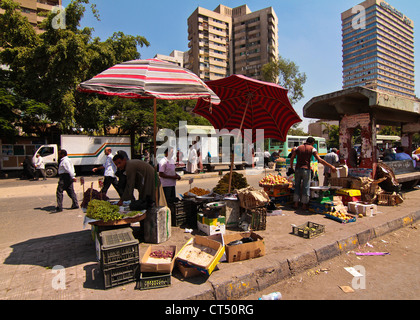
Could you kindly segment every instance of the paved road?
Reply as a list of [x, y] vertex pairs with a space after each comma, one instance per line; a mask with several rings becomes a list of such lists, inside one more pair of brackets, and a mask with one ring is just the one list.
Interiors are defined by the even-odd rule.
[[[255, 300], [263, 295], [267, 295], [273, 292], [281, 292], [284, 300], [410, 300], [418, 300], [420, 296], [420, 275], [419, 271], [420, 255], [420, 222], [372, 240], [361, 247], [322, 263], [315, 267], [295, 275], [256, 294], [248, 296], [243, 300]], [[386, 252], [390, 255], [382, 256], [357, 256], [354, 252]], [[344, 268], [356, 268], [363, 276], [360, 280], [356, 278]], [[340, 287], [349, 287], [354, 290], [348, 293], [344, 292]]]
[[[103, 290], [89, 227], [84, 230], [83, 225], [84, 214], [79, 210], [65, 210], [59, 214], [49, 214], [55, 205], [55, 192], [57, 181], [52, 179], [38, 182], [0, 180], [0, 218], [2, 222], [0, 231], [0, 299], [20, 300], [25, 299], [83, 300], [94, 299], [108, 300], [112, 299], [123, 300], [139, 299], [146, 300], [219, 299], [236, 299], [252, 294], [258, 294], [274, 283], [309, 268], [314, 268], [317, 262], [354, 249], [354, 244], [361, 243], [372, 235], [378, 237], [404, 226], [410, 226], [412, 222], [420, 216], [418, 208], [419, 190], [408, 193], [404, 204], [398, 208], [382, 207], [376, 217], [363, 219], [348, 225], [343, 225], [322, 216], [284, 208], [283, 215], [267, 217], [267, 230], [257, 232], [265, 238], [266, 256], [253, 260], [229, 264], [222, 262], [210, 277], [186, 281], [174, 273], [171, 287], [149, 291], [133, 290], [133, 284], [108, 290]], [[309, 220], [314, 222], [324, 224], [327, 231], [325, 235], [308, 241], [290, 234], [291, 224], [301, 224]], [[54, 272], [50, 269], [58, 265], [64, 266], [66, 273], [66, 290], [53, 290]], [[172, 228], [171, 244], [182, 246], [192, 235], [184, 233], [182, 228]], [[218, 175], [204, 180], [196, 176], [193, 186], [213, 188], [219, 179]], [[182, 193], [189, 189], [188, 181], [180, 181], [177, 192]], [[255, 176], [247, 176], [249, 184], [256, 186], [261, 177]], [[87, 186], [94, 180], [97, 188], [97, 177], [87, 177]], [[408, 262], [413, 268], [417, 268], [417, 257]], [[65, 196], [64, 207], [71, 207], [70, 199]], [[75, 188], [80, 197], [83, 190], [79, 183]], [[148, 244], [140, 244], [141, 255], [147, 248]], [[399, 256], [394, 254], [388, 257], [369, 257], [387, 259]], [[117, 197], [111, 186], [110, 197]], [[306, 297], [297, 295], [298, 300]]]

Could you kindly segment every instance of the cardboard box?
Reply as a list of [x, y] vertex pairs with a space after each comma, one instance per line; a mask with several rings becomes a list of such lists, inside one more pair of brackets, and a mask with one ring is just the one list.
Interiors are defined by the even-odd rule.
[[[225, 246], [224, 237], [225, 236], [221, 233], [216, 233], [218, 234], [211, 235], [206, 237], [212, 240], [216, 241], [222, 244], [223, 248]], [[225, 262], [227, 260], [226, 257], [226, 249], [219, 261], [221, 262]]]
[[348, 205], [349, 202], [360, 202], [361, 200], [361, 191], [356, 189], [341, 189], [336, 191], [336, 194], [342, 196], [342, 201], [344, 205]]
[[224, 216], [220, 216], [217, 218], [209, 218], [205, 217], [202, 213], [198, 213], [197, 216], [197, 228], [204, 233], [209, 236], [217, 234], [224, 234], [226, 230], [226, 217]]
[[353, 202], [348, 202], [347, 204], [348, 208], [348, 212], [355, 213], [357, 213], [356, 207], [358, 203], [359, 202], [355, 202], [351, 201]]
[[198, 276], [203, 274], [199, 271], [199, 270], [193, 267], [184, 266], [184, 265], [179, 262], [177, 262], [177, 267], [181, 274], [182, 274], [183, 278], [190, 278]]
[[377, 205], [373, 204], [368, 204], [361, 202], [349, 202], [348, 204], [348, 208], [349, 212], [353, 213], [358, 215], [361, 214], [364, 216], [370, 217], [376, 215], [377, 213]]
[[226, 225], [210, 225], [204, 224], [198, 221], [197, 222], [197, 228], [208, 236], [219, 234], [224, 234], [226, 231]]
[[[142, 258], [140, 264], [141, 272], [161, 273], [166, 274], [172, 273], [173, 268], [176, 257], [176, 246], [149, 246]], [[150, 254], [154, 251], [158, 250], [168, 250], [173, 252], [173, 258], [169, 261], [166, 259], [159, 259], [150, 257]]]
[[356, 205], [356, 212], [357, 214], [361, 214], [364, 216], [371, 217], [377, 214], [377, 205], [373, 204], [366, 204], [360, 203]]
[[346, 165], [342, 166], [337, 167], [337, 171], [335, 172], [331, 172], [331, 178], [344, 178], [348, 177], [348, 166]]
[[[226, 255], [228, 263], [257, 258], [265, 255], [265, 243], [263, 238], [257, 234], [253, 232], [245, 232], [243, 233], [239, 233], [224, 235], [224, 241], [226, 249]], [[228, 245], [233, 241], [240, 240], [247, 237], [250, 237], [257, 241], [236, 245]]]
[[183, 247], [178, 253], [176, 258], [183, 266], [188, 267], [192, 267], [196, 269], [202, 273], [206, 275], [210, 275], [214, 270], [220, 260], [225, 252], [225, 248], [220, 242], [210, 239], [206, 237], [199, 236], [195, 236], [190, 239]]
[[337, 196], [338, 195], [345, 196], [349, 196], [354, 197], [361, 196], [361, 191], [357, 189], [348, 189], [344, 188], [336, 191]]

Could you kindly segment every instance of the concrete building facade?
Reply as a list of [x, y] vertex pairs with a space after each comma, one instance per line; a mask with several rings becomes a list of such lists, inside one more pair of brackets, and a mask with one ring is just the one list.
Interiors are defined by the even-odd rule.
[[[15, 0], [15, 2], [19, 3], [21, 7], [21, 11], [24, 16], [27, 17], [30, 23], [38, 33], [42, 33], [42, 29], [39, 28], [39, 25], [45, 18], [46, 13], [52, 11], [55, 6], [62, 6], [62, 0]], [[2, 9], [0, 9], [0, 14], [3, 14]]]
[[263, 65], [278, 57], [278, 19], [272, 7], [253, 12], [245, 5], [234, 8], [220, 5], [213, 11], [199, 7], [188, 19], [189, 51], [186, 66], [205, 81], [223, 78], [233, 74], [241, 74], [261, 80], [261, 69]]
[[415, 98], [414, 63], [414, 22], [404, 14], [382, 0], [368, 0], [342, 13], [343, 78], [343, 89], [360, 86], [410, 98]]
[[159, 59], [163, 61], [174, 63], [183, 68], [184, 66], [184, 58], [185, 52], [177, 50], [173, 50], [170, 54], [169, 56], [161, 54], [156, 54], [154, 58]]

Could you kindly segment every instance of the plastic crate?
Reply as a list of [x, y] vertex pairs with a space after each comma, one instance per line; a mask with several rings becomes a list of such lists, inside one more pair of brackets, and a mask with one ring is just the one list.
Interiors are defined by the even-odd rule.
[[326, 213], [325, 216], [328, 218], [344, 224], [354, 222], [356, 222], [356, 217], [355, 215], [347, 214], [350, 218], [349, 220], [344, 220], [335, 216], [330, 213]]
[[292, 226], [293, 230], [292, 231], [295, 235], [308, 239], [314, 238], [324, 233], [325, 231], [325, 226], [323, 225], [311, 222], [308, 222], [303, 225], [299, 226]]
[[191, 205], [190, 202], [184, 201], [181, 201], [170, 204], [169, 207], [171, 211], [171, 216], [172, 226], [176, 227], [181, 226], [187, 223], [188, 221], [188, 213]]
[[267, 207], [257, 207], [259, 208], [247, 209], [242, 209], [245, 210], [246, 217], [246, 221], [249, 223], [249, 227], [251, 231], [259, 231], [266, 230], [267, 212]]
[[108, 289], [136, 281], [139, 270], [140, 263], [131, 263], [133, 264], [128, 264], [105, 270], [102, 271], [104, 279], [105, 289]]
[[140, 278], [137, 280], [136, 287], [137, 290], [147, 290], [167, 287], [171, 285], [171, 274], [148, 273], [140, 273]]
[[125, 229], [120, 229], [105, 231], [100, 234], [101, 241], [100, 256], [101, 268], [104, 270], [117, 267], [129, 263], [139, 263], [139, 241], [133, 237], [132, 230], [131, 228], [123, 228]]

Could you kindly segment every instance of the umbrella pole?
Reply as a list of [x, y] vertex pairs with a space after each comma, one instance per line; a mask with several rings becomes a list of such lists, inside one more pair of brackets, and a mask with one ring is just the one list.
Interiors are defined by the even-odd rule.
[[[229, 182], [229, 187], [228, 191], [229, 195], [231, 193], [233, 170], [234, 161], [235, 153], [233, 149], [233, 153], [231, 159], [230, 173]], [[248, 99], [247, 103], [242, 120], [237, 138], [236, 140], [237, 140], [242, 131], [243, 126], [245, 118], [249, 104], [250, 100]], [[235, 144], [235, 141], [234, 142]]]
[[154, 158], [155, 178], [155, 199], [156, 206], [157, 206], [159, 202], [158, 199], [159, 193], [158, 184], [158, 180], [156, 180], [160, 178], [158, 176], [157, 163], [157, 141], [156, 143], [157, 135], [157, 100], [155, 97], [154, 102], [154, 132], [153, 136], [154, 142]]

